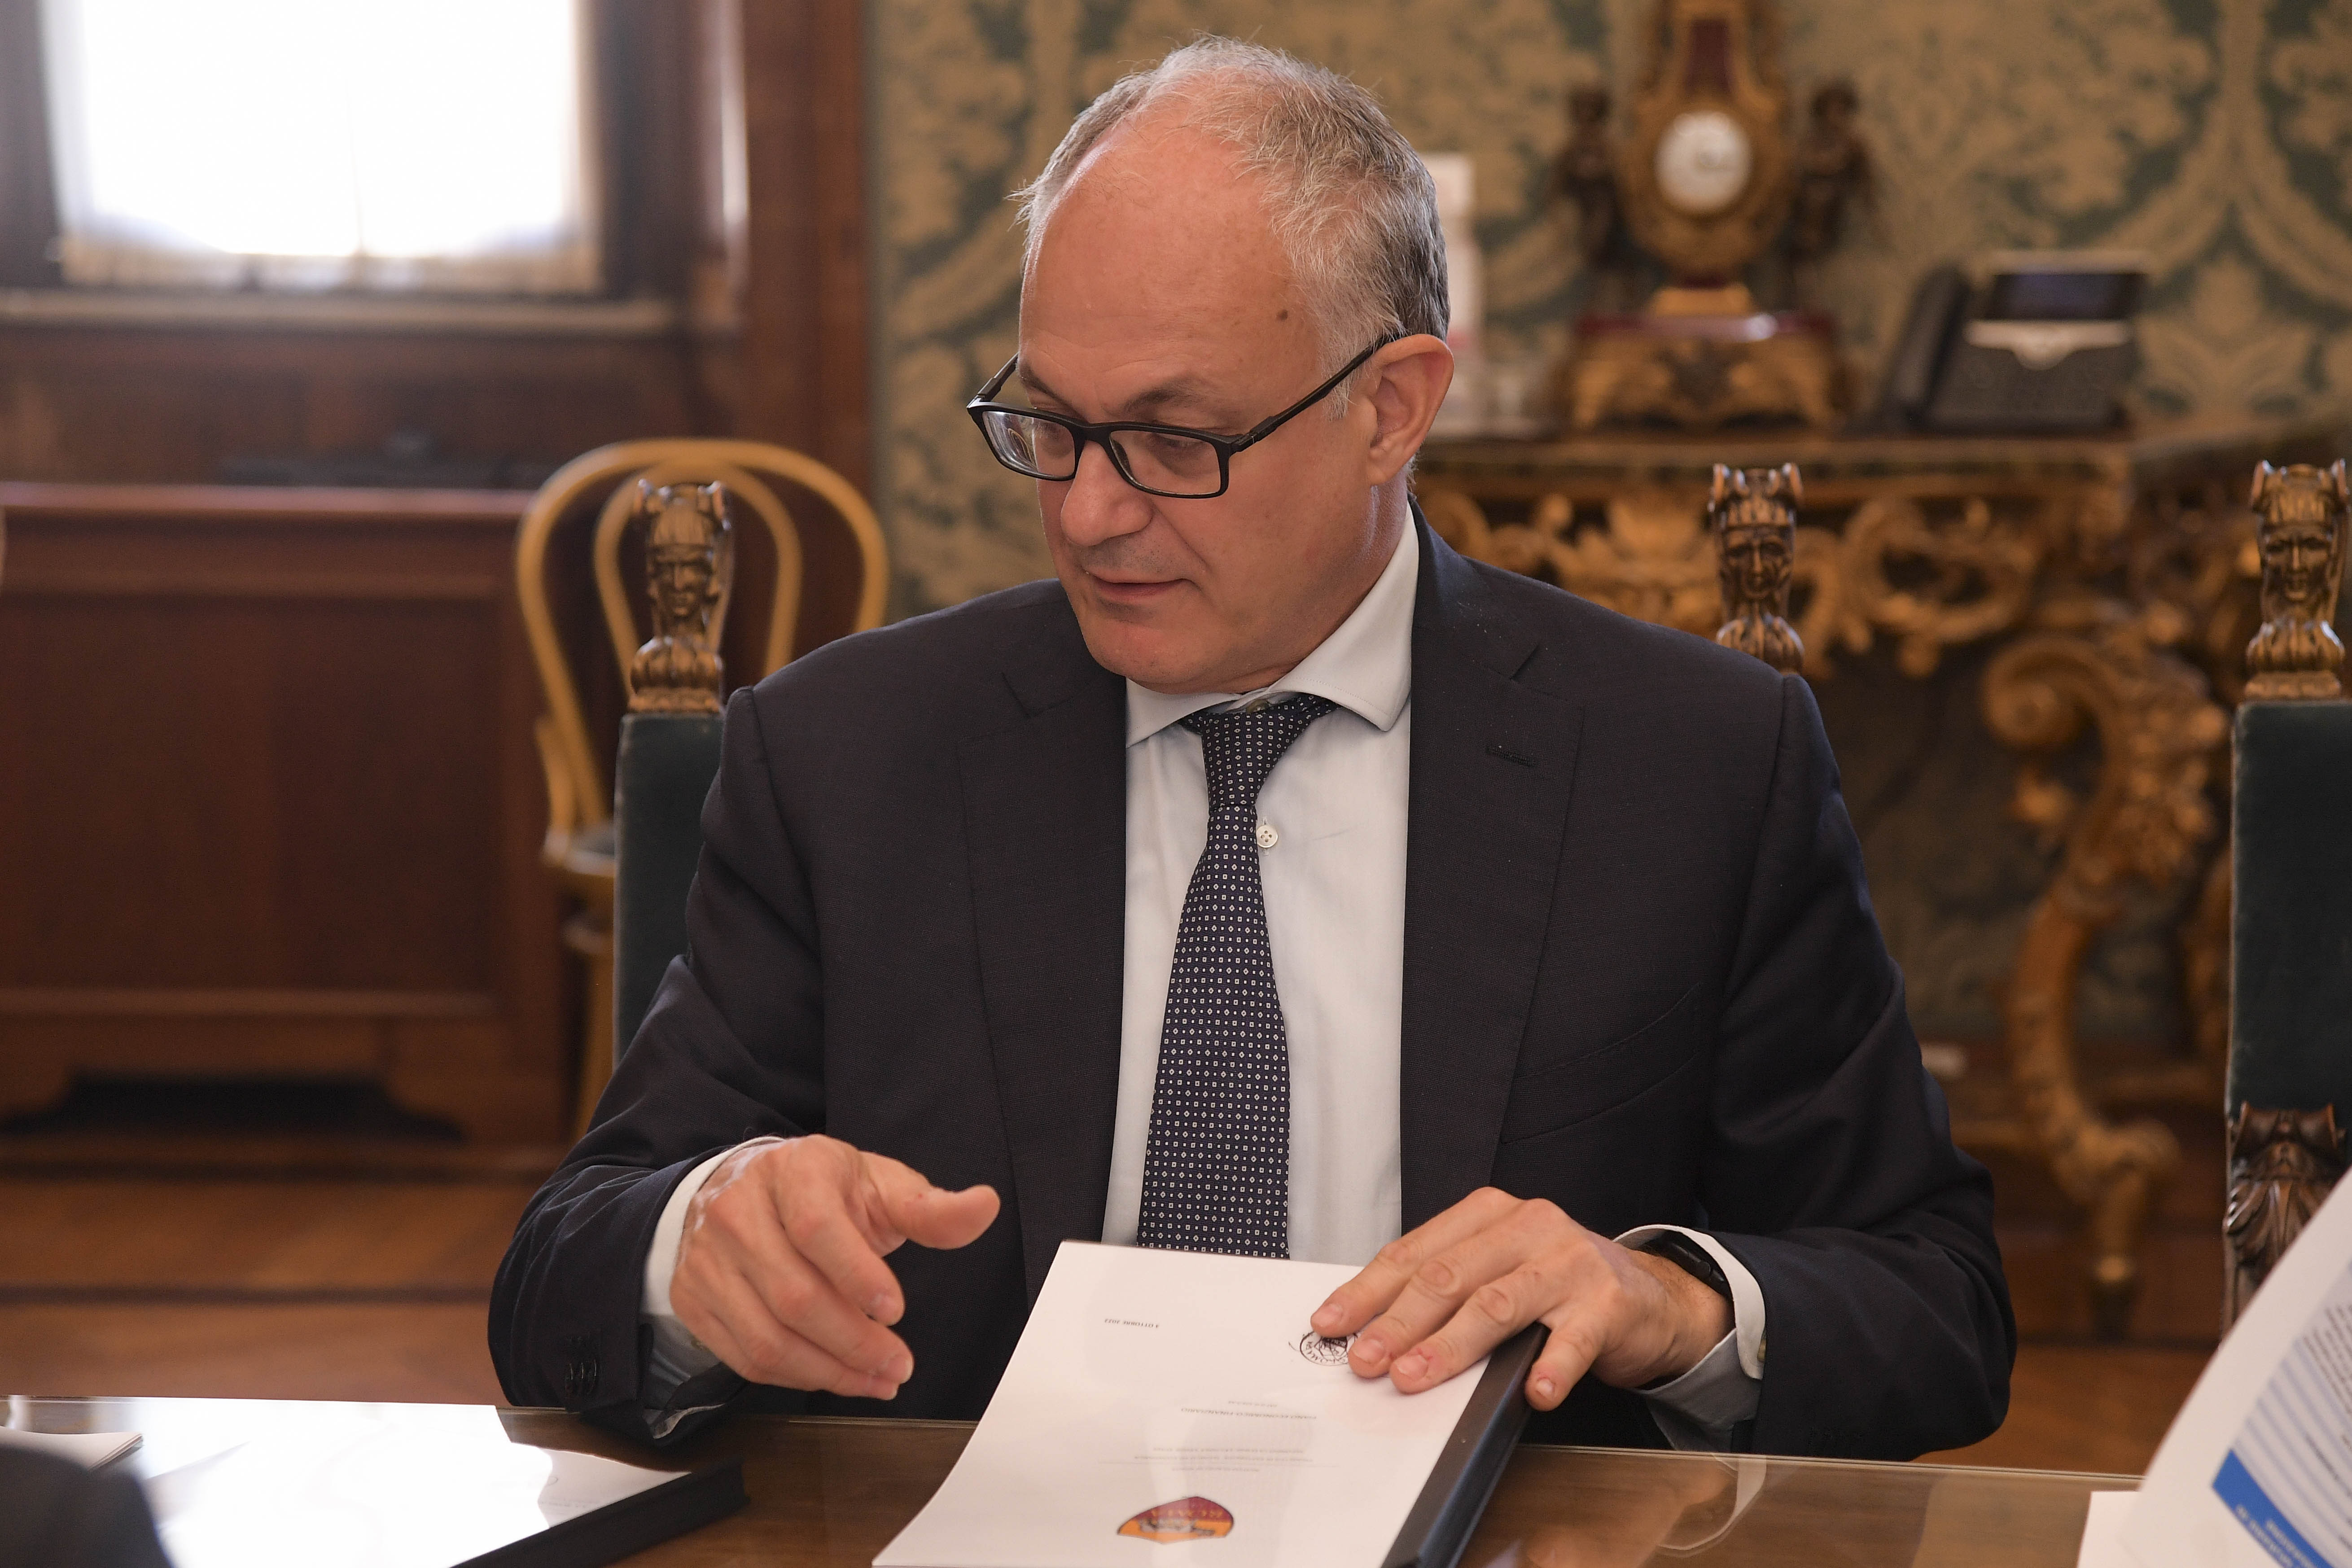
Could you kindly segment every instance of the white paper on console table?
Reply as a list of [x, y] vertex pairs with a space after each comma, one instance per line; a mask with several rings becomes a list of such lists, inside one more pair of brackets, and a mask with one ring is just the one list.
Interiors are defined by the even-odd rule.
[[1338, 1347], [1308, 1328], [1311, 1314], [1358, 1270], [1345, 1266], [1064, 1242], [984, 1418], [939, 1493], [876, 1560], [877, 1568], [1094, 1568], [1097, 1565], [1307, 1564], [1379, 1568], [1469, 1401], [1484, 1363], [1425, 1394], [1403, 1395], [1387, 1379], [1359, 1379]]

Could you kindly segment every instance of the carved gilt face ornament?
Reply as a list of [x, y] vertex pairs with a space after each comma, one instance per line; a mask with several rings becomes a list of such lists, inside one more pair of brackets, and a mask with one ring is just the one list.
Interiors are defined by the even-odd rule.
[[1795, 548], [1796, 510], [1802, 499], [1801, 476], [1793, 463], [1770, 469], [1737, 470], [1719, 465], [1715, 468], [1707, 514], [1717, 549], [1724, 624], [1717, 634], [1717, 643], [1742, 650], [1784, 671], [1796, 670], [1802, 662], [1802, 644], [1788, 617]]
[[2249, 503], [2258, 517], [2257, 540], [2262, 573], [2260, 599], [2263, 624], [2247, 648], [2247, 698], [2256, 700], [2340, 698], [2344, 648], [2331, 624], [2341, 585], [2347, 527], [2347, 485], [2345, 462], [2340, 460], [2325, 469], [2305, 464], [2278, 468], [2266, 462], [2257, 466]]
[[646, 558], [654, 636], [637, 651], [630, 668], [633, 711], [719, 711], [723, 669], [713, 644], [711, 620], [725, 594], [731, 560], [731, 534], [727, 497], [721, 485], [672, 485], [657, 489], [640, 479], [636, 514], [646, 521]]

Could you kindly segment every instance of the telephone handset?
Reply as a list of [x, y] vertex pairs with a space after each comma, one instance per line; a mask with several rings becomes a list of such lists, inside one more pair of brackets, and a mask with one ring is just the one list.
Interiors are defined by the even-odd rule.
[[2147, 263], [2136, 255], [2113, 252], [2011, 252], [1987, 257], [1970, 268], [1945, 264], [1930, 270], [1917, 286], [1887, 366], [1871, 427], [1883, 430], [1920, 429], [1954, 432], [2082, 433], [2107, 429], [2124, 421], [2121, 396], [2138, 363], [2133, 320], [2147, 281]]

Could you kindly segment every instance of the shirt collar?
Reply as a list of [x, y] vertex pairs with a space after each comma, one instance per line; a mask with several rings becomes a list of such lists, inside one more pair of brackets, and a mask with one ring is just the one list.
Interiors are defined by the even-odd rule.
[[1128, 680], [1128, 744], [1132, 746], [1196, 711], [1265, 697], [1296, 693], [1321, 696], [1351, 711], [1384, 733], [1400, 719], [1410, 695], [1412, 669], [1412, 623], [1416, 594], [1419, 559], [1417, 530], [1405, 527], [1391, 561], [1355, 610], [1290, 672], [1266, 687], [1252, 692], [1163, 694]]

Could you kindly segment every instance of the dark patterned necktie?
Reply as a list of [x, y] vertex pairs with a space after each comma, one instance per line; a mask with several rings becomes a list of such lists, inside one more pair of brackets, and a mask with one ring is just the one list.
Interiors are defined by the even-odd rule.
[[1264, 1257], [1286, 1258], [1290, 1077], [1286, 1038], [1271, 959], [1258, 858], [1263, 842], [1256, 809], [1258, 792], [1276, 763], [1307, 727], [1336, 706], [1321, 697], [1299, 696], [1279, 703], [1186, 717], [1181, 722], [1201, 736], [1209, 797], [1208, 835], [1183, 903], [1171, 977], [1146, 1152], [1138, 1239], [1142, 1246]]

